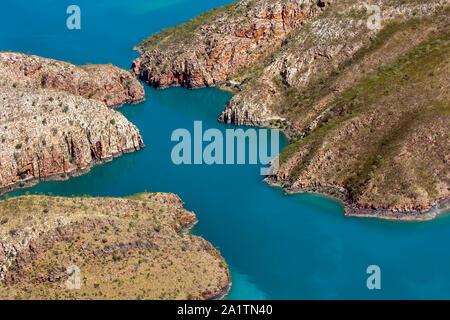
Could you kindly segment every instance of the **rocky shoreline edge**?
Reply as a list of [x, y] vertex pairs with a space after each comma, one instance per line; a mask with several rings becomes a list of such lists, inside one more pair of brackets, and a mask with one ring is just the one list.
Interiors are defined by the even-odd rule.
[[231, 277], [230, 277], [225, 287], [224, 287], [217, 293], [211, 296], [209, 296], [204, 300], [225, 300], [227, 297], [232, 286]]
[[[0, 201], [2, 220], [0, 228], [0, 296], [4, 299], [19, 297], [25, 300], [55, 298], [88, 300], [121, 299], [163, 299], [212, 300], [225, 299], [231, 287], [231, 276], [225, 260], [218, 249], [205, 239], [192, 233], [192, 229], [198, 222], [195, 213], [186, 210], [179, 196], [169, 193], [149, 193], [145, 192], [125, 197], [62, 197], [33, 195], [16, 197]], [[84, 286], [75, 292], [68, 291], [64, 283], [67, 277], [65, 266], [83, 261]], [[22, 220], [31, 214], [35, 219]], [[135, 279], [141, 288], [136, 288]], [[111, 279], [112, 272], [117, 275]], [[100, 295], [98, 289], [101, 285]]]
[[[208, 294], [205, 296], [205, 300], [225, 300], [228, 295], [232, 285], [231, 275], [229, 275], [229, 276], [226, 283], [221, 289], [216, 292]], [[196, 218], [191, 221], [185, 224], [178, 233], [184, 235], [190, 234], [193, 228], [198, 224], [199, 220]], [[211, 245], [218, 255], [220, 255], [220, 252]], [[210, 243], [209, 240], [208, 243]]]
[[[438, 200], [426, 210], [407, 210], [403, 211], [387, 209], [369, 208], [363, 208], [356, 206], [349, 196], [348, 191], [344, 188], [333, 185], [304, 187], [302, 188], [294, 188], [284, 185], [283, 181], [278, 181], [272, 176], [267, 176], [263, 181], [273, 187], [278, 187], [283, 189], [286, 195], [301, 194], [318, 194], [339, 201], [344, 207], [344, 214], [349, 217], [370, 218], [375, 218], [392, 221], [421, 222], [434, 220], [439, 216], [450, 211], [450, 197]], [[270, 123], [272, 119], [251, 119], [245, 116], [241, 117], [234, 110], [227, 107], [218, 118], [217, 121], [228, 124], [269, 129], [278, 129], [288, 141], [296, 132], [289, 128], [282, 129], [273, 127]], [[217, 88], [226, 91], [221, 87]]]
[[116, 104], [112, 105], [108, 105], [108, 108], [115, 109], [121, 108], [122, 106], [127, 105], [135, 105], [146, 102], [146, 98], [145, 97], [143, 98], [133, 99], [129, 99], [124, 101], [121, 103]]
[[95, 159], [89, 163], [86, 167], [74, 169], [70, 171], [66, 172], [56, 173], [51, 175], [40, 177], [30, 177], [16, 182], [0, 189], [0, 196], [3, 196], [8, 193], [17, 190], [23, 189], [27, 189], [35, 186], [42, 182], [68, 181], [69, 179], [79, 177], [86, 174], [90, 172], [93, 167], [113, 161], [113, 159], [123, 156], [125, 154], [132, 153], [140, 150], [146, 146], [145, 145], [137, 146], [136, 147], [125, 149], [120, 152], [116, 153], [111, 156], [100, 159]]
[[318, 194], [338, 201], [344, 206], [344, 215], [348, 217], [369, 218], [374, 218], [393, 221], [416, 222], [421, 222], [434, 220], [439, 216], [448, 213], [450, 210], [450, 197], [438, 200], [429, 209], [418, 211], [419, 210], [402, 211], [386, 209], [370, 208], [361, 208], [355, 205], [348, 195], [348, 191], [344, 188], [332, 185], [297, 188], [293, 188], [285, 186], [282, 181], [278, 181], [272, 176], [268, 176], [263, 181], [273, 187], [278, 187], [283, 189], [286, 195], [301, 194]]

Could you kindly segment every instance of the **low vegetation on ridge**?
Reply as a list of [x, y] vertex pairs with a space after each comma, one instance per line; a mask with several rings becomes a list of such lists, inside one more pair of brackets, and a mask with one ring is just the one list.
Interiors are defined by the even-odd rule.
[[[389, 208], [406, 211], [427, 209], [438, 199], [447, 198], [449, 193], [448, 158], [450, 105], [448, 91], [448, 78], [449, 36], [448, 29], [444, 25], [441, 30], [435, 30], [421, 43], [392, 63], [381, 65], [376, 72], [367, 74], [365, 78], [335, 97], [332, 101], [325, 106], [313, 129], [306, 133], [305, 137], [287, 147], [280, 156], [282, 168], [278, 178], [291, 180], [293, 187], [315, 184], [343, 186], [349, 191], [352, 200], [362, 207]], [[419, 28], [418, 22], [414, 21], [402, 26], [394, 26], [404, 31], [408, 28]], [[386, 34], [393, 35], [390, 31], [394, 28], [391, 24], [380, 37]], [[381, 40], [374, 40], [375, 46], [383, 46], [386, 42]], [[339, 83], [339, 75], [335, 75], [335, 83]]]
[[[204, 239], [184, 232], [196, 222], [194, 214], [183, 209], [181, 200], [174, 194], [144, 193], [127, 198], [71, 198], [40, 196], [25, 196], [0, 201], [0, 299], [207, 299], [226, 294], [230, 284], [229, 272], [226, 264], [218, 251]], [[77, 284], [77, 267], [79, 271], [79, 288]]]

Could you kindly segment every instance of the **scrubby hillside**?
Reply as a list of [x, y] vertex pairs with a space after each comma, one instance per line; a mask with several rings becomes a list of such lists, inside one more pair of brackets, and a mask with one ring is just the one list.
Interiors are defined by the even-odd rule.
[[317, 187], [331, 185], [345, 188], [349, 192], [347, 196], [356, 206], [364, 208], [391, 209], [398, 211], [422, 211], [428, 209], [438, 200], [449, 197], [449, 134], [450, 130], [449, 61], [449, 30], [433, 33], [428, 39], [394, 62], [383, 66], [379, 70], [345, 91], [328, 104], [312, 130], [302, 139], [290, 145], [280, 156], [281, 169], [276, 178], [284, 182], [286, 187], [293, 188]]
[[154, 194], [144, 193], [126, 199], [118, 198], [69, 198], [38, 196], [27, 196], [0, 201], [0, 299], [209, 299], [223, 297], [228, 291], [231, 284], [228, 268], [220, 253], [210, 244], [202, 238], [184, 233], [196, 223], [195, 215], [183, 209], [181, 200], [173, 194]]
[[[280, 155], [281, 167], [277, 175], [268, 179], [271, 183], [282, 186], [289, 192], [320, 192], [334, 195], [346, 202], [346, 214], [367, 215], [400, 219], [429, 219], [448, 205], [449, 189], [449, 139], [448, 52], [449, 12], [447, 1], [435, 0], [394, 1], [380, 0], [370, 2], [380, 10], [381, 28], [374, 28], [372, 21], [378, 12], [370, 11], [361, 1], [343, 0], [342, 1], [296, 2], [301, 12], [308, 12], [303, 20], [268, 45], [265, 51], [249, 63], [228, 73], [225, 80], [211, 82], [236, 93], [218, 120], [229, 123], [264, 126], [282, 129], [291, 141], [291, 145]], [[257, 23], [258, 19], [236, 10], [243, 7], [269, 11], [275, 8], [294, 5], [281, 1], [242, 1], [219, 10], [221, 17], [246, 17], [248, 24]], [[157, 35], [149, 39], [154, 50], [144, 51], [143, 58], [148, 63], [171, 51], [179, 41], [174, 37], [165, 38]], [[193, 30], [204, 30], [205, 36], [195, 40], [208, 42], [216, 33], [217, 18], [205, 14]], [[184, 43], [180, 48], [183, 56], [192, 55], [195, 50]], [[207, 60], [212, 69], [234, 64]], [[159, 69], [147, 68], [154, 77], [165, 75]], [[202, 69], [200, 56], [195, 64], [200, 68], [189, 69], [191, 75]], [[218, 43], [228, 47], [228, 37]]]

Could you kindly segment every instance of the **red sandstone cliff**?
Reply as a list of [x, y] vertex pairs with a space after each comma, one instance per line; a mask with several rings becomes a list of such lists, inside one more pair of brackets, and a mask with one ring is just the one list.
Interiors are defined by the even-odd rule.
[[284, 38], [293, 30], [311, 19], [326, 6], [328, 2], [306, 1], [302, 4], [297, 1], [291, 0], [270, 2], [258, 0], [249, 1], [243, 0], [207, 13], [184, 24], [161, 32], [142, 42], [136, 48], [142, 55], [133, 62], [132, 70], [144, 81], [157, 88], [163, 88], [171, 86], [181, 86], [191, 88], [214, 86], [225, 81], [232, 76], [272, 53], [277, 48], [281, 45]]

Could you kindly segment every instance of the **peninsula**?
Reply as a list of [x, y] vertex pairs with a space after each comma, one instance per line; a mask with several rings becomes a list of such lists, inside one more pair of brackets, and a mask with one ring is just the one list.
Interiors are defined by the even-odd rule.
[[220, 299], [226, 297], [231, 285], [230, 274], [226, 263], [217, 250], [208, 242], [187, 232], [198, 222], [194, 213], [186, 211], [180, 198], [174, 194], [154, 193], [144, 193], [126, 198], [72, 198], [37, 196], [24, 196], [0, 201], [0, 299], [96, 299]]

